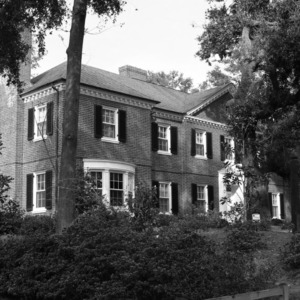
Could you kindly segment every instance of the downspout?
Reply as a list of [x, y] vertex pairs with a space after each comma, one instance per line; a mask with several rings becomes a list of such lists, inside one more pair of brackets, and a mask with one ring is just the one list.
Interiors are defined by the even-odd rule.
[[59, 165], [59, 153], [58, 155], [59, 149], [59, 91], [53, 84], [52, 88], [56, 91], [57, 98], [56, 103], [57, 104], [56, 107], [56, 158], [55, 177], [55, 183], [56, 181], [55, 190], [55, 203], [57, 203], [58, 199], [58, 179], [59, 173], [58, 169]]

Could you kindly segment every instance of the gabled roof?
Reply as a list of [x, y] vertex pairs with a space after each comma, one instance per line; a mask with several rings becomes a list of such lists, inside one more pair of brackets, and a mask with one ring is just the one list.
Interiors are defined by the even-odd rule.
[[[156, 108], [183, 114], [195, 109], [212, 97], [214, 97], [218, 94], [227, 90], [229, 85], [222, 86], [192, 94], [189, 94], [165, 87], [147, 82], [131, 78], [106, 71], [86, 65], [82, 65], [81, 80], [81, 84], [114, 92], [120, 93], [131, 96], [154, 101], [159, 103], [155, 106]], [[66, 70], [67, 64], [65, 62], [39, 75], [31, 80], [32, 86], [28, 88], [24, 91], [23, 95], [51, 84], [58, 81], [66, 80]]]

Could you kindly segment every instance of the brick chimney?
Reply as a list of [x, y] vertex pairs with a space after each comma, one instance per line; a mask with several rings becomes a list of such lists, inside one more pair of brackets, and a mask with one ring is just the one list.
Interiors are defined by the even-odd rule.
[[26, 58], [25, 62], [21, 64], [20, 69], [20, 80], [25, 83], [25, 87], [27, 87], [31, 85], [30, 81], [31, 77], [31, 60], [32, 48], [31, 50], [32, 44], [32, 34], [30, 30], [29, 29], [25, 29], [22, 33], [22, 39], [26, 44], [30, 45], [30, 48], [26, 57]]
[[119, 73], [121, 76], [125, 76], [130, 78], [139, 80], [143, 81], [147, 81], [147, 71], [139, 68], [128, 65], [126, 65], [119, 68]]

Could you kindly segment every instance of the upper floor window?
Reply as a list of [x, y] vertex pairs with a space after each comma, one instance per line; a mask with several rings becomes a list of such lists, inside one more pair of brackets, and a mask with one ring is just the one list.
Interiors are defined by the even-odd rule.
[[94, 120], [94, 136], [97, 138], [101, 138], [101, 140], [111, 142], [126, 142], [126, 111], [121, 110], [116, 108], [102, 106], [100, 105], [95, 105]]
[[220, 137], [221, 161], [233, 161], [234, 159], [234, 139], [230, 137], [226, 137], [222, 135]]
[[200, 131], [196, 132], [196, 155], [204, 157], [206, 153], [206, 149], [205, 151], [206, 145], [206, 136], [205, 132], [198, 132]]
[[207, 159], [207, 158], [212, 159], [213, 157], [212, 137], [212, 133], [205, 131], [194, 129], [192, 129], [191, 136], [191, 155], [194, 156], [198, 158]]
[[28, 110], [28, 140], [32, 140], [36, 141], [44, 139], [48, 136], [53, 134], [53, 102], [49, 102], [49, 103], [42, 105], [37, 106]]
[[164, 124], [152, 123], [152, 150], [157, 152], [161, 154], [177, 154], [178, 144], [178, 132], [177, 127], [171, 126], [167, 124]]

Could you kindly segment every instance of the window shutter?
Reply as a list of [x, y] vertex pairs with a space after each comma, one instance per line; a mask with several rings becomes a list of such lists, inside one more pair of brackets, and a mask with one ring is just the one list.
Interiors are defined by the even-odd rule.
[[177, 155], [178, 151], [178, 128], [176, 127], [171, 127], [171, 133], [170, 131], [171, 135], [171, 153]]
[[208, 193], [208, 209], [210, 210], [214, 210], [214, 187], [212, 185], [208, 185], [207, 187]]
[[225, 141], [225, 137], [222, 135], [220, 135], [220, 148], [221, 152], [220, 153], [221, 161], [224, 161], [225, 159], [225, 143], [224, 145]]
[[48, 171], [46, 171], [45, 175], [46, 193], [46, 209], [52, 209], [52, 171], [50, 170]]
[[157, 198], [156, 207], [159, 208], [159, 182], [157, 181], [152, 181], [152, 185], [153, 189], [155, 186], [156, 190], [156, 196]]
[[195, 156], [196, 154], [196, 131], [197, 130], [193, 129], [191, 131], [191, 156]]
[[281, 215], [281, 219], [285, 219], [285, 213], [284, 198], [284, 194], [280, 193], [280, 207]]
[[152, 136], [152, 151], [158, 151], [158, 124], [154, 122], [153, 121], [151, 126]]
[[119, 141], [123, 143], [127, 142], [126, 141], [126, 132], [127, 134], [126, 127], [126, 111], [122, 110], [119, 110], [119, 129]]
[[28, 211], [32, 211], [33, 207], [33, 174], [27, 174], [27, 181], [26, 186], [27, 184], [26, 195], [26, 210]]
[[173, 183], [171, 184], [172, 194], [172, 213], [176, 215], [177, 215], [179, 210], [178, 195], [178, 185], [177, 183]]
[[269, 206], [271, 218], [273, 217], [272, 202], [272, 193], [268, 193]]
[[28, 140], [32, 140], [34, 137], [34, 108], [30, 108], [29, 110], [28, 108]]
[[47, 123], [46, 134], [48, 135], [52, 135], [53, 133], [53, 102], [49, 102], [48, 104], [47, 102]]
[[206, 132], [206, 137], [207, 149], [206, 147], [207, 153], [207, 158], [211, 159], [213, 158], [213, 154], [212, 139], [212, 133], [208, 132]]
[[102, 106], [98, 105], [95, 105], [94, 110], [94, 137], [97, 138], [101, 138], [103, 136], [102, 131]]
[[192, 204], [195, 205], [196, 205], [197, 201], [197, 185], [192, 183], [191, 185], [192, 199]]

